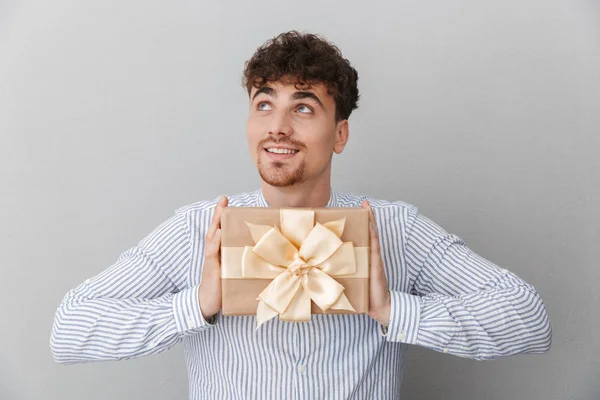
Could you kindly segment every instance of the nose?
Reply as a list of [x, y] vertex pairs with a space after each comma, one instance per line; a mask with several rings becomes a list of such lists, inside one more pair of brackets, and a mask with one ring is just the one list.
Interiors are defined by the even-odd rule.
[[291, 119], [291, 117], [288, 112], [281, 111], [279, 112], [273, 112], [269, 127], [269, 135], [274, 135], [278, 136], [281, 135], [288, 136], [293, 133], [293, 129]]

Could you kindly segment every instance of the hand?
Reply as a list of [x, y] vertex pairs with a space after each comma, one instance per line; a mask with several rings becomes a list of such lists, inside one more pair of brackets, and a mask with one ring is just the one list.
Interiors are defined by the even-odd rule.
[[211, 223], [206, 235], [205, 240], [204, 261], [202, 269], [202, 278], [198, 293], [200, 307], [203, 317], [207, 320], [218, 312], [221, 308], [221, 256], [220, 252], [221, 242], [221, 234], [220, 223], [221, 209], [228, 205], [228, 198], [222, 195], [215, 209]]
[[372, 208], [366, 199], [361, 206], [369, 210], [370, 251], [370, 277], [369, 300], [369, 315], [383, 325], [387, 327], [389, 323], [391, 304], [391, 296], [389, 291], [387, 279], [385, 274], [384, 265], [380, 252], [380, 247], [376, 224]]

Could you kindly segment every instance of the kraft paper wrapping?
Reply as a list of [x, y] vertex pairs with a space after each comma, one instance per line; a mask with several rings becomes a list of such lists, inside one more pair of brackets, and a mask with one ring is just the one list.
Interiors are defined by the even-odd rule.
[[258, 225], [274, 227], [281, 231], [282, 210], [309, 210], [314, 212], [314, 225], [343, 220], [343, 230], [338, 238], [345, 244], [352, 243], [356, 261], [356, 273], [330, 277], [343, 286], [343, 293], [355, 311], [330, 309], [324, 311], [311, 300], [310, 314], [342, 314], [367, 313], [369, 304], [369, 217], [368, 210], [361, 208], [298, 208], [284, 209], [264, 207], [227, 207], [222, 210], [221, 223], [222, 312], [224, 316], [245, 315], [256, 315], [259, 307], [259, 296], [272, 282], [273, 278], [264, 279], [244, 277], [242, 270], [242, 259], [245, 250], [256, 245], [248, 223]]

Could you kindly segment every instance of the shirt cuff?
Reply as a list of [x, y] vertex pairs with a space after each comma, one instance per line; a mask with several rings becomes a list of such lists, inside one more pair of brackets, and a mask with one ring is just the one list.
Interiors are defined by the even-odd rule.
[[401, 342], [411, 344], [416, 344], [417, 340], [420, 320], [421, 308], [419, 297], [402, 292], [390, 290], [391, 300], [389, 327], [380, 326], [380, 331], [382, 335], [386, 337], [387, 341], [394, 342]]
[[176, 326], [178, 333], [190, 334], [194, 334], [213, 327], [217, 322], [217, 315], [213, 316], [207, 320], [203, 316], [200, 308], [198, 294], [199, 284], [190, 288], [182, 290], [173, 296], [173, 312]]

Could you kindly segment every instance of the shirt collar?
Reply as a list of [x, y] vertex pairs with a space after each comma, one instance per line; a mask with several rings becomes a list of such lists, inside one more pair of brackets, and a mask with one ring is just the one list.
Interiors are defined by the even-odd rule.
[[[328, 208], [334, 208], [339, 206], [338, 201], [338, 197], [337, 193], [332, 189], [334, 188], [330, 188], [330, 197], [326, 206]], [[260, 207], [270, 207], [263, 194], [262, 189], [257, 189], [256, 192], [256, 204]]]

